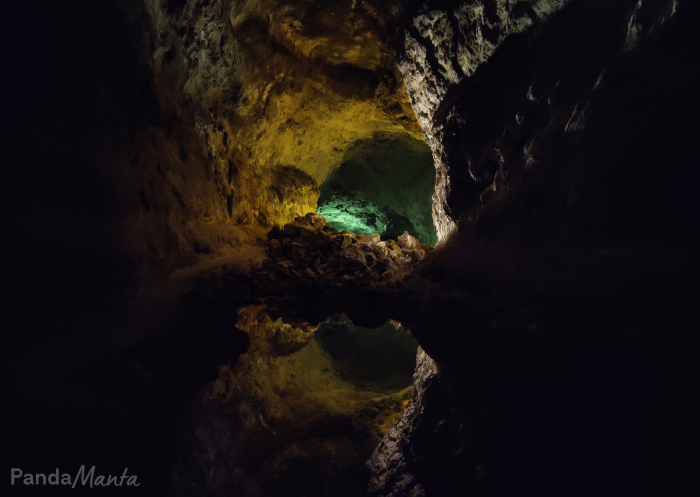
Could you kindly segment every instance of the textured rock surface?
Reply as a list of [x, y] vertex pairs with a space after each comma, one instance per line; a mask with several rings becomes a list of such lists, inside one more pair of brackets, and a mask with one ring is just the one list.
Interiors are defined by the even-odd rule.
[[[455, 9], [432, 1], [409, 15], [403, 70], [418, 82], [409, 91], [435, 156], [439, 187], [434, 198], [434, 218], [443, 242], [404, 284], [415, 303], [397, 315], [440, 367], [440, 384], [448, 393], [459, 430], [459, 450], [445, 444], [444, 458], [462, 465], [465, 488], [447, 488], [433, 495], [463, 495], [465, 490], [480, 495], [590, 495], [598, 493], [653, 495], [670, 491], [684, 493], [696, 485], [692, 472], [680, 469], [688, 460], [697, 460], [698, 431], [691, 420], [700, 410], [692, 395], [700, 372], [687, 359], [687, 351], [698, 351], [695, 329], [699, 248], [691, 233], [700, 224], [699, 206], [690, 190], [677, 185], [697, 178], [698, 164], [693, 145], [700, 100], [695, 89], [700, 76], [695, 60], [700, 48], [692, 29], [698, 6], [694, 2], [575, 1], [567, 2], [466, 2], [463, 8], [483, 7], [482, 35], [447, 37], [429, 30], [448, 21], [456, 33]], [[420, 481], [415, 471], [373, 464], [375, 495], [403, 495], [430, 490], [394, 481]], [[386, 440], [372, 460], [402, 460], [405, 449]], [[490, 32], [507, 7], [519, 23]], [[471, 59], [459, 59], [459, 43], [470, 49]]]
[[335, 233], [320, 215], [309, 214], [303, 218], [299, 218], [282, 229], [273, 228], [268, 234], [269, 241], [268, 262], [263, 274], [269, 269], [275, 280], [320, 284], [324, 286], [340, 286], [350, 283], [368, 288], [382, 286], [388, 288], [392, 288], [405, 278], [430, 248], [423, 244], [406, 232], [395, 240], [381, 241], [378, 235], [358, 235], [347, 232]]
[[395, 297], [401, 284], [431, 248], [405, 233], [396, 240], [381, 241], [378, 235], [357, 235], [347, 232], [335, 233], [320, 215], [308, 214], [281, 228], [274, 228], [268, 233], [269, 241], [266, 247], [266, 258], [261, 267], [251, 274], [242, 274], [234, 268], [224, 267], [201, 276], [198, 287], [189, 297], [198, 307], [202, 299], [207, 302], [213, 301], [217, 307], [229, 308], [231, 313], [241, 307], [256, 303], [261, 298], [267, 305], [272, 318], [284, 317], [286, 323], [310, 323], [315, 325], [324, 321], [330, 316], [350, 316], [357, 325], [372, 328], [380, 326], [392, 319], [400, 306]]
[[436, 364], [423, 350], [419, 350], [414, 378], [413, 401], [402, 414], [401, 418], [391, 429], [376, 448], [367, 464], [372, 476], [368, 486], [367, 496], [382, 495], [398, 496], [405, 495], [416, 497], [430, 495], [450, 495], [465, 492], [470, 475], [464, 473], [464, 456], [459, 451], [459, 428], [453, 415], [447, 393], [441, 385], [439, 373]]
[[[335, 167], [364, 151], [358, 146], [379, 134], [422, 139], [387, 43], [401, 16], [397, 4], [382, 2], [340, 2], [218, 1], [69, 0], [61, 3], [41, 1], [4, 6], [2, 37], [3, 82], [9, 84], [0, 118], [4, 177], [2, 184], [3, 277], [14, 296], [3, 304], [3, 329], [7, 329], [11, 402], [3, 402], [3, 461], [41, 472], [44, 464], [65, 464], [67, 472], [87, 463], [113, 475], [127, 467], [142, 478], [142, 495], [165, 495], [172, 474], [172, 418], [192, 389], [212, 379], [216, 364], [226, 364], [245, 349], [245, 333], [231, 329], [236, 315], [207, 300], [190, 307], [150, 298], [145, 283], [160, 278], [169, 295], [181, 292], [179, 279], [166, 277], [175, 268], [237, 255], [234, 246], [265, 239], [266, 230], [314, 210], [320, 182]], [[233, 493], [255, 495], [257, 487], [247, 479], [247, 469], [230, 474], [219, 456], [233, 464], [245, 453], [245, 438], [218, 432], [227, 413], [194, 401], [203, 429], [184, 444], [205, 454], [197, 463], [206, 477], [183, 489], [233, 488]], [[312, 483], [315, 467], [304, 455], [315, 453], [331, 472], [352, 458], [361, 472], [370, 448], [358, 456], [347, 430], [338, 445], [310, 442], [298, 452], [292, 446], [278, 461], [296, 461], [285, 469], [293, 477], [299, 460]], [[50, 381], [43, 377], [44, 366], [52, 371]], [[359, 480], [351, 480], [346, 488], [356, 490]], [[257, 286], [253, 277], [240, 290]]]
[[[62, 12], [51, 6], [38, 18], [45, 41], [23, 41], [27, 31], [18, 24], [17, 47], [28, 49], [25, 56], [19, 51], [9, 66], [15, 87], [38, 88], [27, 108], [20, 97], [9, 114], [6, 128], [15, 184], [27, 184], [16, 193], [19, 200], [27, 189], [33, 202], [29, 229], [15, 221], [18, 233], [40, 231], [52, 223], [42, 221], [43, 210], [65, 212], [64, 218], [81, 218], [56, 231], [70, 231], [86, 245], [108, 245], [131, 271], [139, 270], [139, 283], [260, 237], [258, 227], [268, 229], [315, 210], [319, 184], [341, 163], [367, 153], [362, 144], [372, 142], [377, 135], [423, 140], [404, 89], [389, 42], [396, 32], [402, 11], [401, 2], [340, 2], [331, 7], [311, 1], [223, 1], [110, 0], [90, 7], [84, 0], [74, 0]], [[33, 49], [44, 54], [33, 73], [23, 69], [35, 55]], [[70, 241], [58, 243], [64, 236], [50, 237], [59, 250], [70, 251]], [[65, 30], [53, 29], [50, 18], [64, 19]], [[39, 170], [27, 164], [41, 164], [36, 182], [26, 170]], [[18, 7], [19, 15], [30, 20], [32, 13]], [[38, 44], [53, 45], [50, 53], [39, 50]]]
[[218, 202], [218, 216], [238, 222], [256, 222], [268, 227], [315, 210], [318, 193], [312, 186], [322, 183], [334, 168], [352, 157], [353, 143], [371, 138], [375, 133], [421, 136], [402, 88], [396, 78], [393, 52], [385, 41], [398, 22], [399, 4], [341, 2], [330, 7], [311, 2], [248, 1], [238, 2], [217, 1], [180, 3], [146, 1], [155, 44], [148, 54], [161, 107], [196, 132], [203, 155], [207, 157], [207, 179], [220, 191], [205, 198]]
[[404, 38], [405, 53], [400, 63], [406, 86], [420, 124], [424, 131], [431, 135], [434, 130], [433, 117], [449, 89], [464, 79], [470, 77], [481, 64], [489, 59], [496, 49], [510, 36], [524, 31], [537, 23], [543, 21], [571, 0], [545, 0], [534, 2], [527, 0], [471, 0], [449, 6], [437, 1], [424, 3], [417, 11], [411, 12]]
[[411, 12], [404, 34], [404, 51], [399, 66], [404, 76], [405, 84], [418, 120], [433, 150], [437, 177], [433, 203], [433, 219], [438, 232], [439, 239], [444, 240], [455, 228], [455, 222], [459, 215], [452, 215], [447, 204], [450, 191], [452, 178], [449, 171], [453, 167], [449, 158], [445, 156], [441, 136], [443, 123], [434, 115], [446, 99], [447, 92], [455, 89], [465, 78], [469, 79], [480, 65], [487, 60], [506, 39], [544, 22], [555, 12], [566, 4], [568, 0], [513, 1], [509, 0], [474, 0], [446, 6], [440, 1], [428, 2]]

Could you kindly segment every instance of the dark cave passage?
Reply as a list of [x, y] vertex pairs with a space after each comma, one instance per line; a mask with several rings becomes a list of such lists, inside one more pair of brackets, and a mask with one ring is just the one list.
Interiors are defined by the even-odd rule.
[[321, 185], [317, 213], [325, 217], [331, 226], [338, 231], [345, 230], [360, 234], [379, 234], [382, 240], [395, 239], [406, 231], [431, 247], [438, 241], [432, 218], [432, 198], [435, 182], [435, 173], [431, 151], [427, 144], [412, 138], [385, 138], [379, 137], [375, 140], [357, 141], [348, 153], [352, 158], [347, 160]]

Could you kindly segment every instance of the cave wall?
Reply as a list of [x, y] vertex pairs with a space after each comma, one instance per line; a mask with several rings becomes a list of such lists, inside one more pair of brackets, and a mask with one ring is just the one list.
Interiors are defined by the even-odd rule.
[[[449, 4], [441, 1], [410, 4], [400, 63], [417, 116], [433, 151], [438, 177], [432, 212], [441, 241], [406, 284], [415, 309], [396, 318], [409, 327], [440, 370], [437, 380], [450, 405], [434, 420], [406, 417], [407, 437], [450, 432], [461, 442], [440, 449], [433, 467], [413, 444], [382, 443], [370, 462], [373, 495], [593, 495], [655, 495], [670, 491], [682, 493], [698, 488], [687, 463], [698, 460], [698, 432], [691, 420], [700, 410], [692, 395], [700, 373], [691, 357], [698, 352], [696, 335], [699, 261], [696, 237], [700, 208], [692, 191], [700, 170], [693, 150], [697, 127], [693, 117], [699, 108], [697, 55], [700, 47], [693, 26], [698, 7], [695, 2], [633, 1], [508, 2], [483, 0]], [[451, 464], [464, 468], [461, 482], [448, 475]]]
[[[699, 207], [690, 190], [698, 175], [692, 142], [696, 131], [692, 118], [699, 101], [692, 84], [698, 71], [693, 61], [698, 49], [689, 26], [694, 7], [675, 2], [607, 2], [579, 1], [567, 6], [554, 16], [537, 23], [526, 32], [512, 35], [470, 77], [448, 87], [426, 130], [438, 152], [437, 175], [447, 178], [434, 198], [438, 226], [454, 226], [444, 249], [426, 264], [426, 271], [440, 271], [449, 286], [483, 289], [512, 298], [536, 300], [506, 286], [525, 263], [542, 271], [533, 287], [541, 291], [557, 270], [540, 266], [578, 257], [581, 264], [614, 264], [627, 253], [636, 255], [626, 261], [625, 274], [640, 270], [643, 265], [664, 265], [675, 256], [685, 261], [696, 245], [692, 233], [699, 223]], [[603, 297], [590, 304], [625, 308], [610, 288]], [[584, 278], [585, 269], [570, 270], [566, 280]], [[690, 283], [676, 273], [678, 285]], [[430, 61], [446, 56], [439, 49]], [[412, 61], [410, 51], [401, 64]], [[668, 257], [657, 256], [668, 249]]]
[[213, 221], [272, 227], [316, 209], [317, 187], [345, 159], [353, 143], [379, 132], [409, 136], [422, 136], [397, 76], [393, 52], [385, 41], [396, 28], [400, 11], [398, 2], [387, 5], [346, 2], [329, 5], [318, 2], [226, 2], [222, 1], [166, 2], [145, 2], [154, 42], [146, 56], [152, 67], [160, 108], [191, 133], [205, 160], [206, 178], [200, 179], [212, 191], [208, 194], [184, 191], [183, 201], [188, 207], [204, 200], [215, 204], [204, 210]]
[[210, 254], [250, 237], [250, 232], [234, 229], [247, 226], [267, 229], [316, 209], [318, 186], [347, 156], [354, 143], [380, 132], [404, 137], [421, 136], [397, 73], [392, 49], [385, 41], [397, 27], [400, 5], [342, 2], [331, 7], [318, 2], [252, 2], [206, 1], [180, 2], [147, 1], [137, 7], [125, 6], [129, 13], [141, 10], [141, 34], [150, 40], [141, 44], [141, 58], [150, 68], [163, 126], [149, 130], [151, 143], [146, 142], [134, 157], [134, 181], [146, 186], [139, 193], [142, 205], [128, 219], [127, 230], [136, 242], [148, 243], [150, 234], [164, 224], [168, 226], [169, 246], [156, 246], [161, 255], [174, 247], [191, 258], [193, 252]]
[[403, 55], [399, 63], [400, 69], [404, 75], [406, 87], [419, 122], [433, 151], [437, 175], [433, 206], [434, 211], [433, 218], [440, 240], [445, 239], [455, 228], [455, 217], [445, 204], [454, 180], [449, 173], [451, 166], [442, 148], [441, 130], [442, 122], [434, 117], [450, 90], [454, 93], [461, 82], [469, 80], [479, 66], [490, 58], [499, 46], [507, 39], [546, 21], [551, 15], [566, 4], [567, 0], [541, 0], [533, 2], [526, 1], [464, 2], [455, 6], [442, 2], [431, 2], [420, 5], [416, 2], [412, 2], [403, 35], [403, 46], [397, 47]]
[[[511, 6], [509, 17], [522, 16], [516, 25], [493, 26], [500, 48], [494, 55], [495, 60], [472, 76], [466, 68], [464, 74], [472, 77], [460, 80], [442, 79], [440, 106], [433, 106], [423, 119], [426, 132], [434, 135], [438, 175], [445, 178], [438, 186], [436, 193], [436, 224], [443, 234], [461, 220], [478, 216], [476, 207], [484, 207], [516, 187], [528, 170], [543, 178], [545, 170], [561, 166], [549, 166], [541, 157], [556, 155], [555, 146], [571, 155], [594, 154], [595, 148], [607, 155], [616, 127], [630, 127], [629, 143], [656, 139], [659, 148], [677, 149], [682, 136], [655, 137], [653, 126], [632, 125], [653, 113], [677, 117], [675, 111], [642, 106], [630, 100], [641, 93], [655, 91], [644, 84], [662, 87], [677, 83], [681, 76], [680, 58], [691, 57], [693, 52], [689, 40], [676, 40], [681, 49], [672, 49], [677, 61], [659, 60], [662, 56], [650, 46], [677, 8], [674, 2], [636, 4], [608, 3], [575, 4], [558, 15], [555, 23], [545, 22], [551, 10], [536, 10], [541, 1], [528, 10], [525, 3], [498, 2], [492, 8], [504, 16], [504, 6]], [[571, 191], [566, 209], [549, 206], [551, 211], [570, 212], [574, 203], [580, 211], [623, 211], [621, 204], [639, 203], [659, 189], [650, 178], [653, 174], [650, 158], [633, 157], [624, 150], [618, 160], [629, 163], [617, 174], [637, 183], [624, 189], [635, 193], [620, 194], [620, 178], [605, 178], [590, 171], [585, 181], [607, 189], [601, 196], [619, 205], [583, 205], [580, 193]], [[476, 22], [465, 35], [463, 45], [455, 50], [454, 63], [463, 62], [460, 52], [483, 52], [480, 47], [491, 45], [472, 32], [484, 33], [483, 26]], [[657, 61], [641, 60], [643, 56], [629, 56], [629, 63], [618, 60], [639, 45], [647, 48], [648, 57], [659, 56]], [[406, 39], [409, 55], [404, 67], [415, 58], [414, 52], [422, 45], [410, 36], [410, 29]], [[586, 123], [604, 112], [616, 112], [609, 118], [600, 118], [589, 127], [610, 127], [606, 130], [586, 132]], [[435, 99], [423, 94], [415, 98], [416, 107], [422, 109]], [[450, 56], [450, 47], [437, 47], [435, 57], [440, 60]], [[516, 36], [520, 27], [536, 23], [530, 35]], [[612, 159], [607, 156], [577, 160], [600, 164]], [[681, 97], [662, 104], [679, 107], [685, 105]], [[617, 219], [618, 225], [608, 230], [620, 230], [630, 219]], [[618, 92], [628, 92], [627, 102], [618, 101], [615, 84]], [[414, 62], [415, 67], [429, 65], [429, 56]], [[630, 207], [630, 215], [652, 216], [652, 212], [640, 212]], [[654, 73], [637, 78], [635, 72], [645, 72], [648, 66]], [[565, 165], [563, 175], [580, 166]], [[568, 37], [582, 40], [575, 44], [565, 42]], [[631, 153], [640, 153], [640, 148], [629, 146]], [[590, 219], [604, 216], [589, 213]], [[679, 156], [674, 163], [686, 162]], [[409, 74], [419, 71], [405, 68]], [[577, 184], [579, 177], [568, 180]], [[595, 230], [603, 229], [598, 222]], [[424, 17], [420, 14], [414, 24]], [[659, 156], [656, 161], [668, 160]]]

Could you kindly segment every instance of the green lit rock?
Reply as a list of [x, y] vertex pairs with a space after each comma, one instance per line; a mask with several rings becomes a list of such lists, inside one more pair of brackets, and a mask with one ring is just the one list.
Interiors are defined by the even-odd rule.
[[317, 213], [325, 217], [333, 228], [340, 231], [345, 230], [360, 234], [380, 234], [383, 239], [396, 238], [406, 231], [424, 243], [435, 245], [437, 238], [432, 219], [432, 195], [435, 182], [435, 174], [431, 151], [426, 144], [407, 135], [400, 138], [377, 135], [371, 140], [358, 141], [346, 155], [347, 159], [321, 186]]
[[416, 235], [418, 231], [408, 218], [389, 209], [378, 205], [368, 199], [366, 195], [358, 191], [348, 191], [341, 187], [334, 187], [330, 197], [322, 206], [318, 208], [317, 213], [325, 217], [329, 224], [337, 231], [347, 230], [359, 234], [380, 234], [383, 239], [389, 238], [394, 239], [401, 235], [405, 230]]

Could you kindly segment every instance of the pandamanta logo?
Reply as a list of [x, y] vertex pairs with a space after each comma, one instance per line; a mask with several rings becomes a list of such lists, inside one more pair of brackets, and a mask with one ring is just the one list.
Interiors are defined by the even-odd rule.
[[92, 466], [86, 475], [85, 465], [82, 465], [73, 479], [72, 474], [64, 473], [60, 474], [58, 467], [54, 473], [47, 474], [41, 473], [25, 473], [19, 468], [11, 468], [11, 485], [21, 484], [26, 486], [39, 485], [57, 485], [70, 486], [74, 489], [79, 483], [83, 486], [89, 485], [91, 488], [99, 486], [131, 486], [138, 487], [140, 484], [137, 479], [136, 475], [127, 475], [128, 468], [125, 468], [122, 476], [102, 475], [95, 476], [95, 466]]

